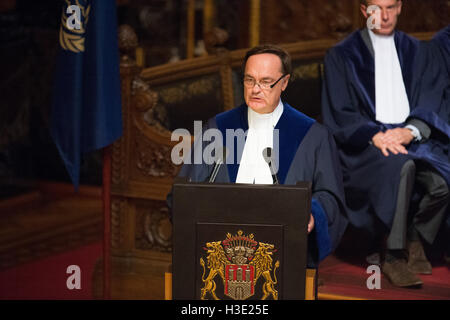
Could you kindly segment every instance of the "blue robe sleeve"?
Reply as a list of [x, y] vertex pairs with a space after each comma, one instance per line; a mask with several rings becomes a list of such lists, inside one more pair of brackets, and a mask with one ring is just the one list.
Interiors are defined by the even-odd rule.
[[328, 218], [319, 201], [315, 199], [312, 199], [311, 210], [312, 214], [314, 218], [315, 226], [315, 235], [318, 253], [318, 261], [321, 261], [327, 256], [331, 253], [331, 241], [328, 229]]
[[316, 149], [315, 162], [315, 166], [312, 190], [312, 201], [311, 212], [314, 218], [315, 225], [313, 231], [310, 235], [315, 240], [309, 242], [312, 247], [316, 247], [316, 252], [317, 256], [315, 260], [319, 262], [336, 249], [345, 231], [348, 221], [346, 215], [345, 201], [344, 194], [342, 172], [335, 143], [333, 137], [326, 129], [320, 130], [320, 135], [316, 136], [314, 140], [320, 141], [320, 146]]
[[331, 131], [339, 144], [344, 146], [346, 145], [360, 149], [366, 147], [376, 133], [384, 130], [384, 126], [372, 120], [370, 116], [364, 113], [370, 112], [358, 104], [363, 98], [355, 95], [355, 90], [351, 90], [351, 86], [357, 86], [351, 79], [356, 80], [350, 74], [356, 70], [351, 70], [347, 65], [341, 54], [337, 48], [333, 48], [328, 51], [324, 61], [325, 71], [322, 92], [322, 114], [324, 122]]
[[419, 53], [416, 59], [416, 65], [418, 65], [418, 69], [415, 75], [415, 83], [417, 87], [415, 91], [417, 97], [413, 97], [413, 101], [417, 99], [416, 107], [411, 111], [410, 118], [417, 118], [425, 122], [430, 126], [448, 136], [450, 135], [450, 130], [448, 114], [450, 106], [448, 97], [450, 86], [450, 81], [444, 60], [441, 52], [434, 42], [422, 42]]

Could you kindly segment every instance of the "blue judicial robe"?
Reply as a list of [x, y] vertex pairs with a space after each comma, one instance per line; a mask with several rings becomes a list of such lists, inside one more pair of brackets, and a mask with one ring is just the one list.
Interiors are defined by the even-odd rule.
[[448, 79], [442, 72], [441, 67], [433, 57], [434, 53], [429, 46], [399, 31], [395, 31], [395, 42], [410, 107], [410, 115], [406, 122], [414, 118], [424, 122], [433, 130], [430, 138], [422, 143], [413, 143], [408, 146], [408, 155], [392, 155], [385, 157], [370, 141], [377, 132], [400, 126], [404, 127], [406, 123], [387, 125], [376, 121], [375, 104], [375, 63], [371, 52], [362, 35], [362, 30], [353, 33], [333, 48], [329, 50], [325, 58], [325, 75], [322, 94], [322, 111], [324, 122], [336, 139], [343, 171], [345, 193], [349, 220], [352, 225], [365, 231], [374, 237], [378, 231], [375, 227], [379, 220], [390, 230], [395, 212], [401, 168], [407, 160], [412, 159], [425, 161], [438, 170], [450, 186], [449, 140], [450, 132], [449, 121], [442, 116], [442, 108], [449, 108], [443, 101], [443, 95]]
[[450, 75], [450, 25], [448, 25], [448, 26], [440, 31], [433, 37], [432, 42], [437, 45], [439, 50], [440, 50], [442, 55], [442, 59], [448, 74]]
[[[430, 49], [432, 52], [432, 58], [436, 60], [439, 64], [442, 71], [447, 78], [450, 79], [450, 24], [448, 26], [437, 33], [430, 42]], [[447, 88], [445, 89], [443, 101], [443, 106], [440, 111], [442, 117], [447, 119], [447, 123], [450, 123], [450, 80], [447, 83]]]
[[440, 64], [442, 72], [446, 74], [448, 80], [446, 89], [444, 95], [443, 103], [444, 105], [441, 109], [441, 113], [442, 117], [447, 117], [447, 122], [450, 123], [450, 25], [436, 34], [430, 42], [430, 50], [434, 51], [433, 59], [435, 57]]
[[[308, 267], [314, 267], [337, 247], [347, 225], [341, 171], [333, 138], [325, 128], [312, 119], [285, 103], [283, 112], [275, 128], [279, 130], [278, 177], [280, 184], [294, 185], [299, 181], [312, 181], [312, 201], [311, 212], [315, 220], [315, 226], [308, 238]], [[227, 129], [237, 130], [242, 129], [245, 133], [248, 129], [248, 108], [245, 104], [228, 111], [217, 115], [209, 120], [204, 130], [215, 128], [219, 129], [225, 138]], [[242, 155], [242, 150], [236, 150], [238, 144], [234, 143], [234, 159], [227, 159], [227, 164], [221, 166], [215, 182], [220, 183], [236, 183], [240, 159], [236, 158]], [[190, 181], [197, 182], [206, 181], [211, 173], [214, 166], [203, 163], [201, 164], [184, 164], [179, 174], [180, 177], [188, 177]], [[202, 141], [203, 146], [195, 143], [193, 155], [200, 146], [204, 149], [209, 142]], [[169, 208], [171, 200], [168, 196]]]
[[[434, 36], [431, 42], [431, 50], [436, 51], [435, 55], [438, 60], [441, 64], [441, 71], [446, 72], [448, 80], [447, 87], [444, 94], [443, 103], [444, 105], [441, 109], [441, 115], [443, 118], [447, 117], [447, 122], [450, 123], [450, 24], [447, 27], [443, 29]], [[447, 210], [448, 213], [446, 223], [447, 230], [444, 232], [448, 232], [450, 235], [450, 205]]]

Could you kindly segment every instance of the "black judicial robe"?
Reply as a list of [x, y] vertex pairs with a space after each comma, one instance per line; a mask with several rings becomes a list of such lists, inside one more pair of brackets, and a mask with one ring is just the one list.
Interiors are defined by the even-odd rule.
[[[279, 159], [277, 176], [281, 184], [294, 185], [299, 181], [312, 181], [312, 213], [315, 220], [315, 226], [308, 238], [308, 267], [314, 267], [337, 247], [347, 225], [341, 171], [334, 140], [324, 127], [302, 113], [285, 103], [283, 112], [275, 128], [279, 130]], [[218, 128], [225, 138], [227, 129], [237, 130], [241, 129], [246, 133], [248, 129], [248, 108], [245, 104], [228, 111], [217, 115], [209, 121], [203, 129]], [[234, 159], [227, 160], [227, 165], [221, 165], [215, 183], [235, 183], [237, 176], [240, 159], [236, 158], [242, 155], [243, 150], [236, 150], [238, 144], [234, 143]], [[180, 177], [187, 177], [194, 182], [206, 181], [215, 166], [203, 163], [201, 164], [184, 164], [179, 174]], [[205, 148], [210, 141], [203, 141], [202, 145], [195, 143], [193, 155], [198, 147]], [[171, 208], [170, 199], [169, 194], [168, 201]]]
[[410, 106], [410, 115], [407, 121], [414, 118], [424, 122], [433, 130], [430, 138], [422, 143], [413, 143], [408, 146], [408, 155], [391, 155], [386, 158], [376, 147], [369, 143], [377, 132], [400, 126], [405, 127], [405, 123], [389, 125], [378, 122], [375, 117], [375, 64], [373, 56], [362, 35], [362, 31], [356, 31], [330, 50], [325, 57], [325, 75], [322, 94], [322, 112], [325, 125], [330, 129], [336, 140], [343, 172], [344, 184], [349, 219], [350, 223], [374, 236], [377, 232], [375, 214], [387, 228], [391, 228], [395, 209], [401, 168], [408, 159], [419, 159], [428, 163], [439, 171], [450, 186], [449, 136], [450, 130], [448, 120], [443, 117], [442, 108], [448, 108], [448, 104], [443, 102], [443, 93], [449, 79], [440, 71], [441, 67], [433, 57], [433, 51], [425, 44], [399, 31], [395, 31], [395, 42], [402, 71], [403, 78]]

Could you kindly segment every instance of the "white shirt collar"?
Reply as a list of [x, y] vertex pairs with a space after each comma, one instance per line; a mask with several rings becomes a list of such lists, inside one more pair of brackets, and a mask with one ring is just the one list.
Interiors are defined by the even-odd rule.
[[248, 122], [249, 128], [261, 128], [266, 127], [268, 123], [274, 129], [279, 120], [282, 114], [284, 109], [282, 101], [280, 99], [278, 104], [274, 111], [270, 113], [262, 114], [256, 112], [249, 107], [248, 108]]
[[283, 104], [280, 98], [278, 105], [273, 112], [266, 114], [259, 114], [248, 107], [248, 120], [249, 128], [240, 163], [236, 180], [237, 183], [241, 183], [272, 184], [273, 182], [271, 173], [268, 165], [265, 161], [262, 154], [263, 150], [267, 147], [273, 148], [274, 141], [274, 129], [280, 118], [283, 112]]
[[368, 29], [370, 38], [372, 42], [372, 44], [375, 44], [375, 42], [384, 41], [393, 41], [394, 39], [394, 31], [392, 34], [388, 35], [380, 35], [373, 32], [372, 30]]

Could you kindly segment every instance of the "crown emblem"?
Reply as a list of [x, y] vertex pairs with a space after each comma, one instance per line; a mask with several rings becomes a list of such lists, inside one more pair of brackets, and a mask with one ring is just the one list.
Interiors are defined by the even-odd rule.
[[254, 235], [252, 234], [245, 236], [241, 230], [239, 230], [236, 235], [232, 236], [229, 232], [227, 235], [227, 238], [222, 242], [226, 255], [229, 261], [235, 264], [244, 264], [248, 263], [253, 259], [253, 255], [258, 244], [258, 242], [254, 240]]

